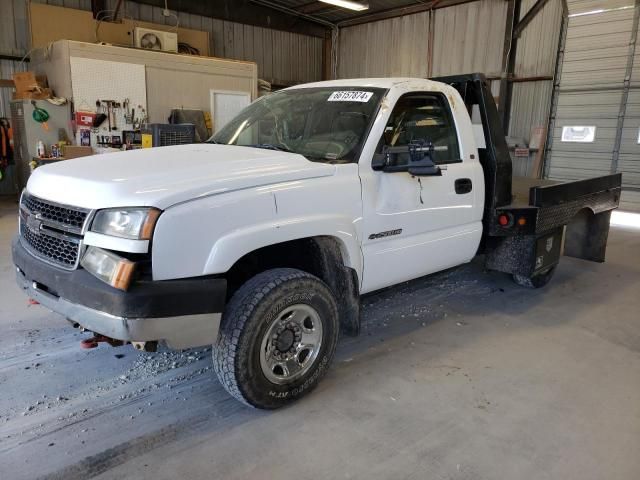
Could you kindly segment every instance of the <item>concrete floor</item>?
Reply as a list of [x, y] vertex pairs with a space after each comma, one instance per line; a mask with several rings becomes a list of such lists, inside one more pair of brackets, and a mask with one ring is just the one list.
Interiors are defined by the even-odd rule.
[[5, 203], [0, 208], [0, 478], [12, 480], [42, 478], [87, 479], [290, 479], [498, 479], [627, 480], [640, 478], [640, 230], [614, 228], [611, 233], [607, 264], [594, 264], [565, 257], [550, 287], [537, 291], [520, 288], [502, 274], [485, 272], [478, 262], [370, 296], [364, 300], [362, 337], [342, 339], [334, 366], [315, 392], [290, 408], [269, 413], [248, 409], [227, 396], [213, 375], [208, 349], [176, 353], [139, 354], [130, 347], [81, 350], [77, 344], [84, 336], [41, 306], [30, 306], [14, 284], [8, 244], [16, 226], [16, 206]]

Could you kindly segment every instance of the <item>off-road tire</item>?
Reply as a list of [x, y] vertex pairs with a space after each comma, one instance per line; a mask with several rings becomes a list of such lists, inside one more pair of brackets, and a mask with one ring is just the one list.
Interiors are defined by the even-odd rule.
[[555, 272], [557, 266], [554, 266], [549, 269], [532, 277], [528, 277], [520, 275], [514, 274], [512, 276], [514, 282], [521, 286], [529, 288], [539, 288], [543, 287], [549, 283]]
[[[325, 283], [315, 276], [299, 270], [288, 268], [279, 268], [263, 272], [250, 279], [235, 292], [225, 309], [221, 323], [218, 341], [213, 348], [213, 365], [220, 382], [233, 397], [250, 406], [263, 409], [275, 409], [290, 403], [306, 394], [314, 388], [326, 372], [334, 356], [339, 330], [338, 311], [334, 297]], [[320, 349], [314, 364], [304, 376], [286, 384], [275, 384], [267, 379], [261, 368], [259, 359], [261, 342], [270, 324], [283, 309], [295, 304], [306, 304], [314, 308], [321, 317], [323, 325]]]

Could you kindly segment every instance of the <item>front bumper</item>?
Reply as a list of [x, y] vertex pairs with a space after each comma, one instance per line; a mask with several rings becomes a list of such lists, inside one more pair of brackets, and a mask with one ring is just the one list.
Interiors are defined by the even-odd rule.
[[48, 264], [34, 257], [24, 248], [17, 237], [12, 244], [13, 261], [17, 268], [17, 283], [24, 292], [42, 305], [93, 332], [123, 341], [165, 341], [170, 348], [180, 349], [212, 344], [216, 342], [222, 312], [225, 304], [226, 290], [226, 279], [206, 277], [163, 281], [140, 281], [133, 284], [127, 292], [115, 289], [101, 281], [82, 269], [67, 271]]

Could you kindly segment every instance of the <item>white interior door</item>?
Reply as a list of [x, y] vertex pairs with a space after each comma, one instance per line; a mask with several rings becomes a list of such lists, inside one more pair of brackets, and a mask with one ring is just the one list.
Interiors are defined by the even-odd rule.
[[251, 98], [249, 92], [210, 90], [210, 106], [214, 132], [218, 131], [222, 128], [240, 112], [251, 103]]

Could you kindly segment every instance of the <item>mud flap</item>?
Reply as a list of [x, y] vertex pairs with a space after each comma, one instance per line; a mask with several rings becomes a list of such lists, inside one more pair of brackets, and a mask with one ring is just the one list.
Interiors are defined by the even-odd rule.
[[568, 225], [566, 230], [565, 255], [592, 261], [600, 262], [604, 262], [610, 223], [611, 210], [595, 214], [590, 211], [585, 209], [576, 215]]

